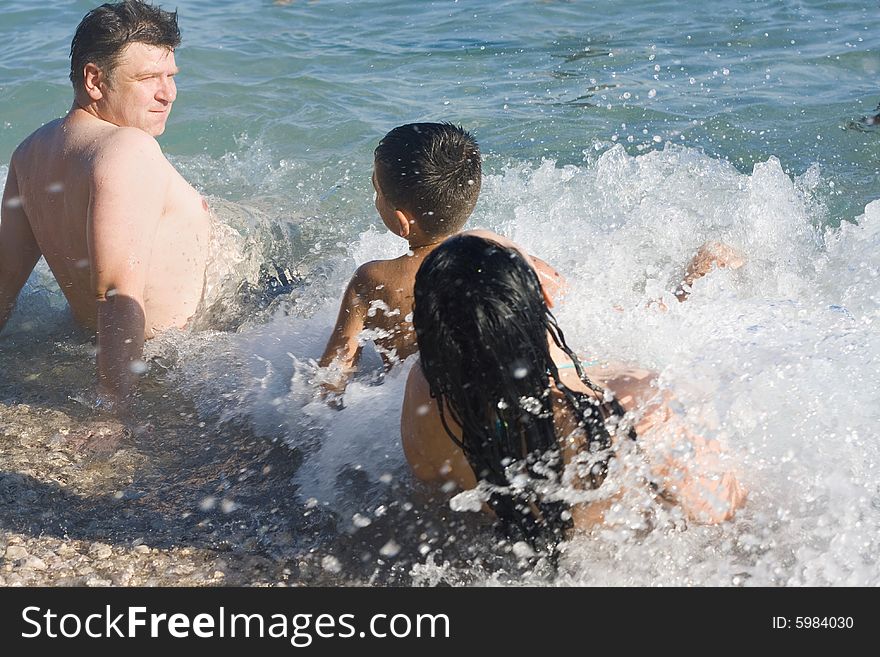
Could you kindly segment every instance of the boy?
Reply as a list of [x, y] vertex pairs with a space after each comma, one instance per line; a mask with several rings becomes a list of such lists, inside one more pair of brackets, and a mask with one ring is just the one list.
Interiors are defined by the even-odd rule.
[[446, 238], [460, 230], [475, 207], [481, 186], [481, 158], [478, 145], [472, 136], [462, 128], [446, 123], [413, 123], [394, 128], [381, 140], [375, 151], [372, 181], [375, 191], [375, 206], [385, 226], [392, 232], [408, 241], [410, 248], [408, 253], [395, 259], [370, 261], [358, 268], [345, 291], [336, 324], [319, 364], [328, 369], [323, 386], [328, 393], [341, 393], [358, 362], [364, 336], [373, 339], [387, 369], [417, 351], [411, 319], [415, 275], [424, 257]]
[[[475, 207], [481, 187], [481, 158], [478, 144], [466, 130], [448, 123], [413, 123], [394, 128], [381, 140], [375, 151], [373, 177], [376, 209], [388, 230], [409, 241], [409, 253], [394, 259], [370, 261], [358, 268], [345, 291], [337, 321], [319, 364], [323, 368], [322, 385], [326, 393], [337, 395], [343, 392], [350, 374], [356, 369], [364, 339], [373, 339], [387, 370], [417, 351], [411, 318], [415, 275], [424, 258], [446, 238], [460, 231]], [[551, 293], [561, 284], [561, 278], [548, 264], [532, 259]]]

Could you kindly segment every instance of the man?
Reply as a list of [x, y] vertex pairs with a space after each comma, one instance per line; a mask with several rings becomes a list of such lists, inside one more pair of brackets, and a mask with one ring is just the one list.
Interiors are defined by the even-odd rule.
[[0, 332], [7, 321], [19, 293], [41, 255], [45, 258], [79, 323], [97, 331], [99, 399], [112, 404], [125, 401], [131, 396], [140, 369], [144, 340], [169, 327], [183, 327], [195, 311], [202, 297], [211, 221], [206, 203], [166, 160], [155, 138], [162, 134], [176, 95], [174, 50], [181, 41], [176, 15], [142, 2], [131, 1], [102, 5], [85, 15], [72, 41], [70, 78], [74, 88], [73, 106], [65, 117], [46, 124], [23, 141], [12, 156], [3, 197], [0, 227]]

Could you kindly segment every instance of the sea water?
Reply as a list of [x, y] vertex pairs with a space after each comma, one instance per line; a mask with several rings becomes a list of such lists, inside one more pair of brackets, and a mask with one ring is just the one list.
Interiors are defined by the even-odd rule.
[[[293, 293], [262, 309], [238, 308], [223, 330], [169, 333], [146, 347], [151, 377], [193, 400], [203, 423], [243, 423], [267, 440], [281, 441], [304, 459], [295, 476], [304, 513], [318, 505], [342, 519], [340, 530], [309, 538], [310, 549], [330, 551], [335, 541], [385, 513], [388, 503], [419, 495], [407, 472], [399, 443], [399, 407], [410, 361], [381, 377], [376, 354], [367, 354], [363, 374], [349, 386], [344, 411], [331, 410], [315, 396], [316, 364], [335, 318], [342, 290], [358, 263], [405, 253], [405, 243], [384, 231], [372, 205], [372, 148], [394, 125], [416, 121], [454, 121], [474, 132], [484, 152], [484, 185], [470, 225], [494, 229], [520, 242], [563, 272], [572, 288], [557, 313], [570, 345], [586, 356], [641, 364], [658, 372], [661, 385], [675, 393], [691, 426], [727, 445], [751, 494], [735, 521], [717, 527], [683, 526], [671, 511], [654, 510], [655, 528], [646, 531], [640, 512], [618, 509], [607, 529], [569, 542], [552, 582], [568, 584], [877, 585], [880, 550], [880, 336], [880, 185], [880, 136], [875, 128], [880, 18], [870, 2], [728, 2], [717, 7], [670, 2], [486, 1], [400, 2], [180, 0], [179, 95], [160, 143], [173, 164], [201, 191], [251, 256], [291, 268], [300, 282]], [[42, 123], [63, 115], [71, 105], [67, 54], [74, 27], [92, 2], [0, 2], [0, 179], [16, 144]], [[69, 325], [63, 298], [41, 262], [25, 289], [6, 334], [44, 336]], [[678, 304], [671, 295], [691, 254], [705, 240], [723, 240], [743, 252], [747, 265], [698, 280], [688, 303]], [[408, 583], [507, 583], [502, 571], [465, 561], [450, 563], [418, 545], [423, 558], [407, 566]], [[73, 357], [83, 391], [91, 386], [91, 351], [85, 343]], [[402, 529], [383, 546], [386, 560], [415, 536]], [[28, 360], [25, 351], [3, 356], [7, 365]]]

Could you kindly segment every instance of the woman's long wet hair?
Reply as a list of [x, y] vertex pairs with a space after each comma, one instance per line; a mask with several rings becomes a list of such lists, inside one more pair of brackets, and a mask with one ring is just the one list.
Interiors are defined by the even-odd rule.
[[[567, 345], [562, 332], [546, 304], [536, 272], [517, 251], [480, 237], [464, 235], [449, 239], [426, 258], [415, 277], [414, 322], [422, 367], [448, 435], [463, 451], [478, 480], [487, 482], [492, 493], [488, 502], [512, 540], [525, 540], [538, 549], [555, 546], [571, 525], [571, 513], [558, 494], [563, 472], [562, 436], [556, 435], [551, 388], [560, 391], [586, 435], [590, 463], [585, 475], [591, 487], [598, 487], [604, 479], [611, 451], [610, 420], [623, 417], [623, 409], [615, 400], [607, 401], [603, 390], [586, 378], [578, 358]], [[596, 395], [573, 391], [561, 383], [557, 366], [551, 357], [548, 337], [569, 356], [580, 378]], [[462, 429], [460, 440], [448, 426], [447, 412]]]

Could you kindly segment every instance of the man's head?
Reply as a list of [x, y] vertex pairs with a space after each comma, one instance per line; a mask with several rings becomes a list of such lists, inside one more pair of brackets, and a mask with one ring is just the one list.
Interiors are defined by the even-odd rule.
[[177, 15], [137, 0], [102, 5], [89, 12], [79, 24], [71, 45], [71, 63], [70, 78], [81, 104], [93, 105], [97, 115], [117, 125], [140, 128], [154, 136], [162, 133], [177, 91], [172, 76], [177, 72], [173, 51], [180, 43]]
[[478, 144], [471, 135], [460, 127], [447, 123], [415, 123], [401, 126], [390, 131], [380, 142], [375, 151], [375, 170], [374, 183], [377, 188], [377, 209], [383, 201], [389, 209], [402, 211], [414, 219], [427, 238], [439, 238], [455, 233], [463, 226], [475, 207], [481, 186], [481, 158]]

